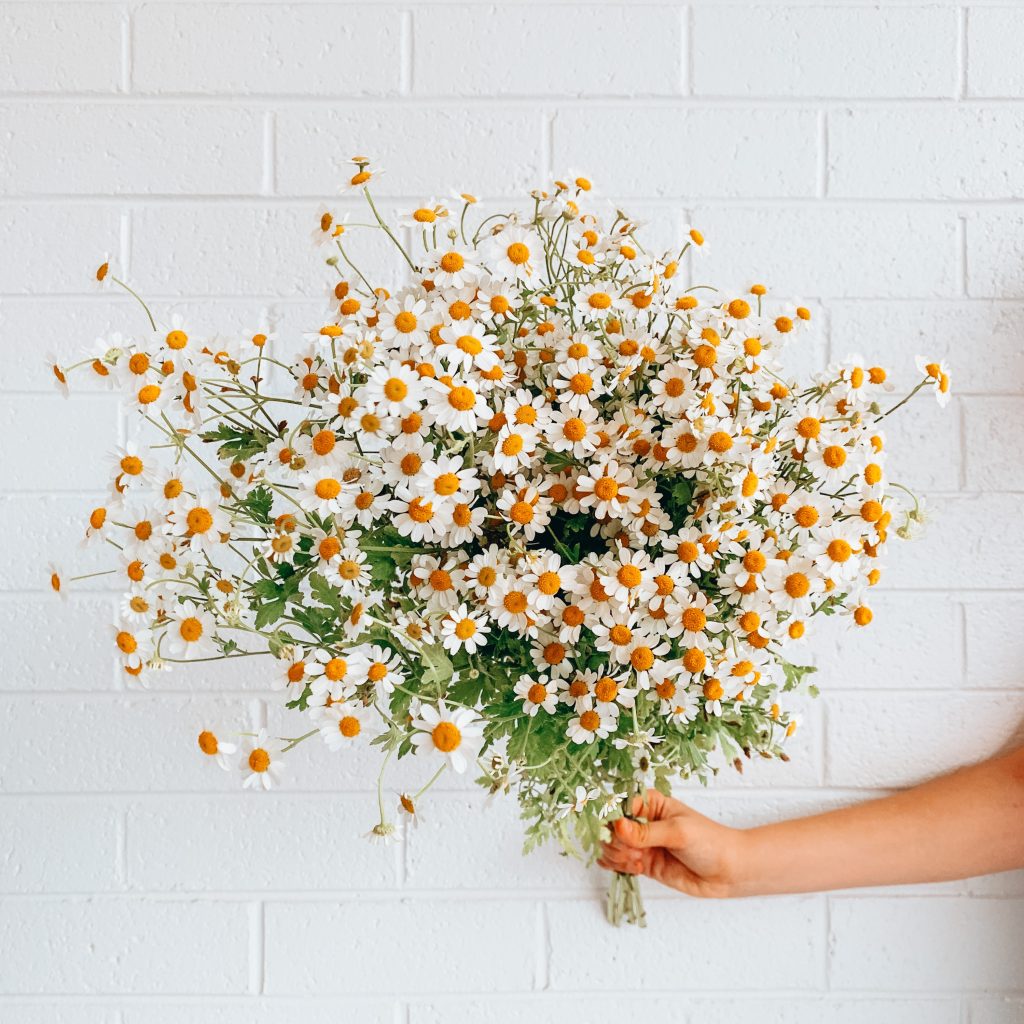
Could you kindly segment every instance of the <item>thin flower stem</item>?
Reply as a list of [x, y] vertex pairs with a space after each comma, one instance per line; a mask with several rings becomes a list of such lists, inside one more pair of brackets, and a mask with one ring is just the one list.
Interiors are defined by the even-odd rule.
[[151, 328], [156, 331], [156, 322], [148, 306], [138, 293], [117, 277], [111, 276], [112, 280], [129, 294], [136, 299], [143, 309], [148, 317]]
[[447, 762], [443, 762], [423, 787], [415, 793], [412, 799], [414, 803], [420, 799], [433, 785], [446, 770], [448, 766]]
[[286, 746], [282, 748], [281, 753], [286, 753], [301, 743], [319, 733], [319, 729], [314, 729], [302, 735], [288, 740]]
[[368, 187], [364, 186], [363, 190], [364, 194], [378, 224], [385, 232], [402, 254], [413, 273], [418, 273], [418, 269], [414, 263], [406, 250], [380, 215], [373, 201]]

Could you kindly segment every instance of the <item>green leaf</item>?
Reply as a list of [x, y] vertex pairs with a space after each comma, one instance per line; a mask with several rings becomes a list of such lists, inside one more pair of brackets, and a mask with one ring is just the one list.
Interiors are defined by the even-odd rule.
[[281, 596], [261, 604], [257, 610], [254, 625], [255, 629], [260, 630], [280, 619], [285, 613], [287, 601], [287, 597]]
[[815, 666], [803, 665], [796, 665], [782, 659], [781, 664], [784, 672], [785, 680], [783, 691], [791, 691], [796, 689], [801, 686], [807, 676], [818, 671]]
[[199, 435], [205, 442], [218, 444], [218, 454], [221, 458], [243, 460], [247, 459], [266, 450], [272, 439], [269, 434], [253, 429], [243, 429], [227, 422], [222, 422], [213, 430], [207, 431]]

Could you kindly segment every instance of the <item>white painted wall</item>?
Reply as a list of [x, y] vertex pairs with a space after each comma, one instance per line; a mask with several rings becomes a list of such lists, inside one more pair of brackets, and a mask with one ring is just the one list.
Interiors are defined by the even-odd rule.
[[140, 693], [117, 673], [106, 636], [115, 596], [96, 585], [58, 607], [44, 591], [43, 563], [51, 556], [89, 568], [97, 558], [74, 550], [84, 511], [102, 485], [120, 414], [107, 395], [55, 396], [41, 362], [47, 348], [66, 358], [104, 331], [140, 326], [134, 308], [89, 290], [89, 275], [105, 249], [162, 312], [183, 311], [203, 330], [249, 327], [263, 314], [296, 333], [316, 320], [322, 275], [306, 243], [317, 201], [335, 194], [341, 158], [366, 151], [389, 167], [380, 193], [389, 208], [457, 186], [499, 201], [573, 167], [651, 222], [651, 234], [667, 241], [688, 220], [711, 240], [699, 275], [730, 286], [759, 281], [814, 305], [820, 333], [802, 358], [811, 367], [859, 350], [911, 372], [915, 351], [937, 352], [954, 364], [958, 396], [945, 414], [922, 401], [891, 430], [902, 476], [931, 494], [937, 517], [926, 539], [895, 556], [871, 631], [818, 642], [824, 696], [810, 712], [792, 763], [754, 770], [692, 797], [702, 810], [744, 824], [861, 799], [998, 750], [1024, 718], [1024, 463], [1020, 458], [1024, 403], [1024, 5], [771, 3], [585, 4], [38, 3], [0, 2], [0, 622], [0, 1020], [5, 1024], [362, 1024], [579, 1024], [624, 1017], [653, 1024], [918, 1024], [1009, 1024], [1024, 1018], [1024, 879], [1020, 874], [911, 889], [710, 905], [650, 891], [647, 932], [608, 930], [594, 896], [602, 881], [547, 851], [523, 861], [513, 806], [490, 807], [465, 787], [437, 793], [411, 842], [382, 854], [357, 837], [372, 821], [370, 770], [299, 748], [286, 790], [265, 798], [239, 792], [193, 750], [199, 724], [230, 721], [263, 681], [222, 671], [170, 674]]

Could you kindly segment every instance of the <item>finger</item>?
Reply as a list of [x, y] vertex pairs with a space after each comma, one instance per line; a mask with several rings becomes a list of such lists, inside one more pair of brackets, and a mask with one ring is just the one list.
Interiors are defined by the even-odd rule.
[[625, 846], [635, 849], [645, 849], [653, 847], [679, 845], [673, 838], [677, 832], [675, 824], [669, 821], [653, 820], [645, 822], [632, 820], [627, 818], [619, 818], [614, 823], [615, 837]]
[[622, 850], [603, 854], [599, 861], [602, 867], [611, 870], [624, 870], [628, 867], [638, 872], [641, 868], [643, 863], [643, 856], [639, 851], [631, 850]]

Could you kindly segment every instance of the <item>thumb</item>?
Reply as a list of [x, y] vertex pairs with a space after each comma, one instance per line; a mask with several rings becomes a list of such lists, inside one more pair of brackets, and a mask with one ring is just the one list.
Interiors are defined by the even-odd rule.
[[616, 820], [614, 824], [615, 835], [618, 840], [627, 846], [638, 849], [667, 846], [672, 845], [671, 838], [671, 827], [668, 821], [658, 820], [643, 822], [624, 817]]

